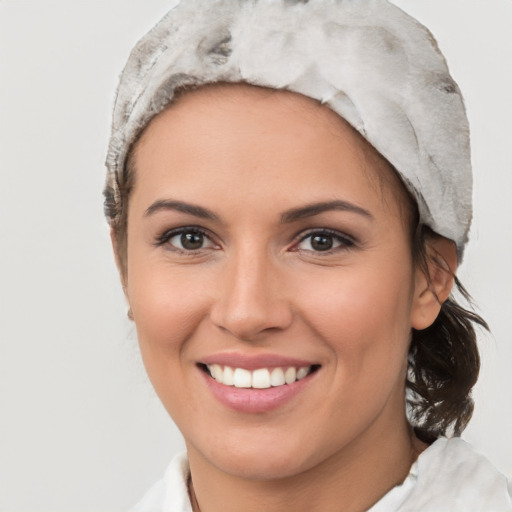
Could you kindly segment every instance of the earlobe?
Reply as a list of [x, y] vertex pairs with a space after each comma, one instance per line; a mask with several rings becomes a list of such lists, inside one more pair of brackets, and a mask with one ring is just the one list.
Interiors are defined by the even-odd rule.
[[457, 253], [455, 244], [442, 236], [429, 237], [426, 243], [426, 269], [419, 265], [416, 269], [414, 297], [411, 313], [411, 325], [414, 329], [421, 330], [427, 328], [434, 322], [438, 315], [442, 305], [449, 297], [454, 283], [455, 273], [457, 266]]

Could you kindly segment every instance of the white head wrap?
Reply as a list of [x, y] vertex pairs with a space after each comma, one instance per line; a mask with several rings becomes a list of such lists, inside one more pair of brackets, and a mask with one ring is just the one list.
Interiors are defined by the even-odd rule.
[[176, 88], [185, 85], [200, 85], [215, 82], [241, 82], [277, 89], [294, 91], [324, 103], [347, 121], [392, 164], [418, 203], [421, 222], [456, 243], [460, 255], [466, 242], [472, 214], [472, 184], [468, 124], [461, 94], [431, 33], [417, 21], [385, 0], [182, 0], [133, 49], [120, 80], [113, 117], [112, 131], [107, 160], [106, 208], [111, 218], [119, 199], [119, 184], [130, 147], [150, 120], [171, 102]]

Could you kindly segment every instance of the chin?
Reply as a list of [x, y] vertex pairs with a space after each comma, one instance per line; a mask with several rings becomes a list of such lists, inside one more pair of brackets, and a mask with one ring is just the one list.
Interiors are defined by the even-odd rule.
[[296, 456], [291, 457], [280, 453], [274, 453], [270, 458], [266, 452], [257, 454], [251, 453], [243, 453], [229, 459], [224, 456], [223, 460], [213, 461], [220, 470], [233, 476], [247, 480], [262, 481], [279, 480], [295, 476], [309, 469], [306, 465], [301, 464], [302, 461], [298, 461]]
[[233, 442], [230, 435], [228, 447], [225, 442], [216, 443], [200, 450], [201, 454], [211, 465], [232, 476], [249, 480], [276, 480], [294, 476], [314, 467], [315, 462], [310, 461], [307, 455], [307, 451], [301, 442], [268, 440], [263, 436], [254, 435], [251, 439], [243, 443]]

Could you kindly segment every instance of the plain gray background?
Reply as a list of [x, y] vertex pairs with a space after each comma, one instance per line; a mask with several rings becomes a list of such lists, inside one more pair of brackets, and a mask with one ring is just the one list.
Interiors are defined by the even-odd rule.
[[[108, 139], [110, 115], [117, 78], [132, 46], [174, 3], [160, 0], [1, 0], [0, 5], [0, 511], [5, 512], [115, 512], [129, 508], [163, 472], [173, 453], [183, 448], [179, 433], [152, 392], [139, 357], [134, 330], [126, 316], [126, 309], [109, 246], [108, 230], [102, 214], [103, 163]], [[481, 314], [489, 321], [494, 335], [482, 335], [483, 371], [475, 393], [476, 414], [464, 437], [512, 477], [512, 330], [509, 323], [512, 316], [512, 96], [512, 1], [503, 0], [395, 0], [398, 4], [426, 24], [437, 38], [464, 93], [472, 129], [475, 182], [475, 217], [470, 242], [459, 276], [475, 298]]]

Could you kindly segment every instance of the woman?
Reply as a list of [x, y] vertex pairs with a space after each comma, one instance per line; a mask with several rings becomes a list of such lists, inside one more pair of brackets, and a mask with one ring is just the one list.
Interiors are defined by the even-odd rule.
[[470, 391], [477, 378], [479, 363], [472, 323], [486, 324], [449, 298], [471, 221], [471, 178], [467, 121], [461, 96], [431, 35], [421, 25], [384, 0], [349, 2], [213, 2], [183, 1], [136, 46], [121, 78], [107, 163], [106, 209], [120, 273], [147, 372], [158, 395], [183, 434], [188, 453], [173, 460], [164, 479], [148, 493], [136, 510], [366, 510], [512, 510], [506, 479], [458, 437], [472, 414]]

